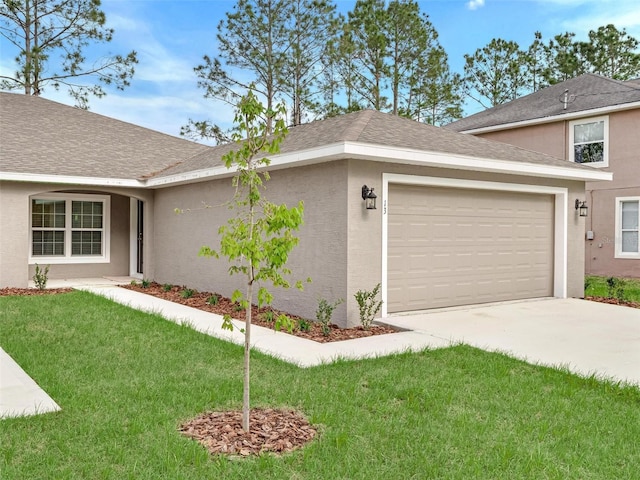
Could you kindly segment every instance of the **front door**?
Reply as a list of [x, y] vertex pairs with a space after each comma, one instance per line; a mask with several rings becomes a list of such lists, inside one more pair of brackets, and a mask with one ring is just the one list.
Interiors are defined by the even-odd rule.
[[137, 224], [136, 233], [136, 255], [137, 259], [136, 264], [136, 273], [143, 274], [143, 241], [144, 209], [144, 205], [141, 200], [137, 200], [137, 219], [136, 226]]

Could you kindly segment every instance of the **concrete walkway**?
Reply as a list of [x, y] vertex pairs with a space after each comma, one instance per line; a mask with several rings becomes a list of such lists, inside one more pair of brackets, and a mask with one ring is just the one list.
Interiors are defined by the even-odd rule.
[[[252, 346], [256, 350], [302, 367], [310, 367], [339, 359], [357, 359], [382, 356], [400, 352], [440, 348], [463, 343], [490, 351], [499, 351], [535, 364], [563, 367], [579, 375], [592, 375], [617, 381], [640, 385], [640, 310], [574, 299], [543, 299], [536, 300], [432, 311], [388, 316], [384, 323], [408, 330], [398, 333], [323, 344], [257, 326], [252, 326]], [[133, 291], [117, 287], [117, 283], [128, 283], [129, 279], [96, 280], [76, 287], [108, 298], [136, 309], [159, 314], [176, 323], [185, 323], [200, 332], [241, 345], [245, 337], [237, 330], [230, 332], [221, 328], [222, 316], [209, 313]], [[4, 372], [0, 378], [0, 417], [7, 416], [5, 404], [44, 405], [27, 385], [21, 392], [14, 388], [6, 388]], [[6, 361], [2, 358], [3, 372]], [[236, 322], [240, 328], [244, 322]], [[21, 410], [11, 407], [13, 412]]]
[[16, 417], [32, 415], [61, 410], [60, 408], [38, 384], [26, 373], [19, 366], [1, 347], [0, 350], [0, 418]]

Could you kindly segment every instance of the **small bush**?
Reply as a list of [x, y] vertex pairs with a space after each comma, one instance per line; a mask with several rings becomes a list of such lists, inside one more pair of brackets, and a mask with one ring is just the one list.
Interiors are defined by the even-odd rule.
[[162, 288], [164, 292], [168, 292], [172, 290], [172, 285], [167, 283], [163, 284]]
[[301, 318], [298, 322], [298, 329], [303, 332], [309, 332], [311, 329], [311, 324], [308, 320], [302, 319]]
[[274, 326], [274, 329], [280, 331], [284, 330], [288, 332], [288, 333], [292, 333], [296, 326], [296, 322], [285, 314], [280, 314], [276, 319]]
[[270, 323], [273, 323], [275, 318], [275, 315], [273, 311], [272, 310], [268, 310], [261, 315], [263, 321]]
[[383, 301], [376, 301], [376, 297], [380, 290], [381, 285], [379, 282], [374, 289], [370, 291], [363, 290], [359, 290], [354, 296], [359, 306], [360, 318], [361, 324], [365, 330], [369, 329], [376, 315], [381, 308]]
[[320, 323], [322, 332], [324, 336], [329, 336], [331, 330], [330, 328], [333, 312], [337, 306], [341, 304], [344, 300], [339, 298], [335, 303], [330, 303], [325, 299], [320, 297], [318, 300], [318, 306], [316, 312], [316, 320]]
[[143, 279], [141, 282], [142, 289], [143, 288], [147, 288], [151, 285], [152, 281], [148, 279]]
[[215, 294], [210, 295], [206, 301], [207, 304], [216, 306], [219, 302], [219, 298], [218, 295], [214, 293]]
[[180, 291], [180, 294], [181, 298], [186, 299], [190, 298], [195, 294], [195, 290], [188, 288], [184, 288], [184, 289]]
[[626, 285], [624, 279], [617, 278], [613, 277], [609, 277], [606, 281], [608, 289], [608, 297], [617, 299], [619, 302], [623, 302], [625, 299], [625, 291]]
[[585, 277], [584, 284], [584, 291], [586, 296], [587, 294], [587, 292], [591, 287], [594, 283], [594, 281], [593, 277]]
[[35, 273], [33, 277], [34, 282], [36, 287], [40, 290], [45, 290], [48, 280], [48, 275], [50, 267], [49, 265], [45, 266], [42, 270], [37, 263], [35, 266]]

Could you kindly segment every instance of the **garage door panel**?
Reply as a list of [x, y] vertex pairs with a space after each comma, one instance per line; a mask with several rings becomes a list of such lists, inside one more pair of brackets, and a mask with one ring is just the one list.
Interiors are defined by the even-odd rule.
[[553, 285], [554, 201], [552, 196], [509, 192], [497, 192], [430, 187], [389, 185], [387, 287], [388, 312], [547, 296], [551, 296]]

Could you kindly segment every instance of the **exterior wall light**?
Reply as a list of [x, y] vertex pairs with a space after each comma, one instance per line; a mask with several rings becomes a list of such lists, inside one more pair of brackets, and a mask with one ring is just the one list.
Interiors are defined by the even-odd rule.
[[588, 206], [586, 205], [586, 201], [581, 201], [577, 199], [576, 198], [575, 205], [575, 209], [580, 211], [579, 212], [579, 216], [582, 217], [587, 217], [588, 215]]
[[366, 209], [371, 210], [376, 209], [376, 202], [377, 196], [374, 192], [374, 188], [370, 188], [363, 184], [362, 191], [362, 198], [365, 202]]

